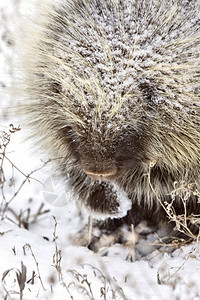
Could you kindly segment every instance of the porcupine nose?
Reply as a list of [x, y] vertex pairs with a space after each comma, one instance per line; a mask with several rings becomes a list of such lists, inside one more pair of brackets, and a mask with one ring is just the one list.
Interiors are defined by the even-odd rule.
[[113, 162], [108, 161], [99, 163], [95, 162], [92, 163], [92, 161], [89, 163], [85, 161], [82, 161], [82, 169], [87, 175], [96, 180], [111, 180], [115, 178], [118, 170], [116, 166]]
[[84, 172], [92, 178], [96, 180], [110, 180], [114, 178], [117, 172], [118, 171], [114, 169], [106, 172], [95, 172], [83, 170]]
[[107, 157], [105, 160], [105, 157], [99, 157], [91, 155], [90, 157], [85, 157], [87, 158], [82, 157], [81, 164], [82, 170], [89, 176], [93, 179], [96, 180], [106, 180], [108, 181], [113, 179], [116, 178], [118, 170], [117, 165], [116, 167], [115, 161], [112, 160], [114, 159]]

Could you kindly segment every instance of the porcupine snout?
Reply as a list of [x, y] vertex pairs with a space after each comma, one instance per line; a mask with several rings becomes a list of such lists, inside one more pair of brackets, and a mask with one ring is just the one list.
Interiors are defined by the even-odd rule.
[[82, 170], [93, 179], [98, 180], [104, 180], [108, 181], [115, 178], [117, 174], [118, 169], [114, 162], [111, 160], [104, 161], [100, 161], [90, 162], [82, 160], [81, 166], [82, 164]]

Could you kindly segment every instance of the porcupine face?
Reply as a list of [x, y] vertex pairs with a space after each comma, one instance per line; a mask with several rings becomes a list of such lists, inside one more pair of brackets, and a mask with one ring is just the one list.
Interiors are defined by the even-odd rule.
[[116, 136], [113, 140], [113, 133], [111, 132], [106, 134], [95, 132], [93, 136], [87, 134], [75, 142], [73, 150], [77, 157], [83, 171], [94, 179], [99, 180], [112, 180], [117, 179], [129, 170], [134, 168], [143, 162], [145, 159], [143, 151], [142, 138], [142, 133], [141, 135], [132, 129], [131, 131], [122, 132], [119, 136]]
[[[84, 123], [84, 127], [80, 125], [67, 127], [59, 132], [60, 136], [58, 138], [66, 143], [66, 148], [69, 149], [71, 157], [73, 157], [83, 171], [94, 179], [99, 180], [112, 180], [117, 179], [125, 174], [129, 170], [134, 168], [146, 161], [144, 145], [147, 145], [147, 140], [145, 131], [142, 127], [136, 130], [132, 127], [124, 126], [124, 128], [119, 128], [116, 124], [116, 130], [110, 129], [106, 121], [101, 119], [101, 124], [96, 124], [96, 128], [87, 122]], [[112, 123], [114, 127], [116, 123]]]

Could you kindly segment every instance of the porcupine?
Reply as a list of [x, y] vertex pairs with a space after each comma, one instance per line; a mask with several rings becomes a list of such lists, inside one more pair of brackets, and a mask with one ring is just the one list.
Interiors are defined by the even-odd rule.
[[[36, 17], [25, 30], [23, 45], [22, 66], [24, 66], [23, 91], [26, 97], [22, 98], [24, 115], [33, 135], [50, 158], [60, 158], [54, 160], [61, 176], [68, 181], [78, 201], [90, 211], [107, 217], [100, 227], [114, 230], [123, 225], [137, 224], [143, 219], [153, 224], [168, 223], [168, 215], [163, 207], [164, 203], [170, 203], [175, 184], [185, 183], [194, 186], [186, 202], [187, 214], [199, 214], [200, 208], [194, 190], [199, 188], [200, 103], [199, 96], [200, 2], [196, 0], [171, 0], [167, 1], [141, 0], [66, 0], [54, 2], [43, 1], [37, 11]], [[173, 208], [175, 213], [184, 215], [185, 211], [181, 195], [177, 193], [173, 199]], [[126, 197], [130, 200], [131, 205], [125, 209], [122, 203]], [[194, 232], [198, 231], [198, 227], [193, 226]]]

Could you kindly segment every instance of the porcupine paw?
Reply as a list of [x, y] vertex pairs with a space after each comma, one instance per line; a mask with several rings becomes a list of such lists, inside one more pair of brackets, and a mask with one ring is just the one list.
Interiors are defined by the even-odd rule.
[[88, 197], [86, 205], [91, 211], [95, 218], [97, 214], [97, 218], [104, 219], [108, 217], [113, 218], [117, 218], [125, 216], [127, 213], [127, 211], [131, 209], [131, 200], [127, 197], [125, 193], [119, 189], [116, 185], [108, 182], [97, 182], [94, 186], [91, 192], [89, 197]]
[[116, 191], [114, 191], [112, 186], [109, 184], [105, 182], [101, 182], [101, 183], [95, 186], [92, 191], [87, 201], [87, 205], [91, 208], [92, 211], [99, 213], [112, 215], [117, 213], [119, 209], [119, 204]]

